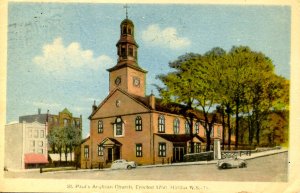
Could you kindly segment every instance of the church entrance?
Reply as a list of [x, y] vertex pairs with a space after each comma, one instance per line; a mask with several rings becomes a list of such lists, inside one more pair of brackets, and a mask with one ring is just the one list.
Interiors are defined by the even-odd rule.
[[121, 148], [122, 144], [120, 142], [113, 138], [105, 138], [100, 144], [100, 146], [104, 147], [105, 151], [104, 154], [106, 163], [110, 163], [116, 160], [121, 158]]
[[108, 147], [107, 150], [107, 161], [110, 162], [114, 161], [115, 160], [120, 159], [121, 155], [120, 157], [120, 147], [118, 146], [114, 146], [116, 147]]
[[173, 150], [173, 162], [183, 162], [184, 158], [185, 151], [185, 147], [174, 147]]

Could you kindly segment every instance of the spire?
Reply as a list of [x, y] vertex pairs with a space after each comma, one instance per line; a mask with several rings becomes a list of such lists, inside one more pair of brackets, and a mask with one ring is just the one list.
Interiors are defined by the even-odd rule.
[[128, 19], [128, 10], [129, 6], [126, 4], [124, 5], [126, 6], [122, 7], [126, 9], [126, 19]]

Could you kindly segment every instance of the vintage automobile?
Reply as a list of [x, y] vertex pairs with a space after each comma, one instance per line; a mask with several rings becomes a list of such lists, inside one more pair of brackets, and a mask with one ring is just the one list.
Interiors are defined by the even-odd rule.
[[123, 159], [118, 159], [120, 160], [116, 160], [112, 163], [111, 168], [112, 169], [129, 169], [136, 168], [136, 163], [132, 161], [128, 161]]
[[227, 158], [228, 159], [223, 159], [218, 161], [217, 163], [217, 167], [220, 169], [237, 168], [243, 168], [247, 167], [247, 164], [245, 160], [236, 158], [229, 159]]

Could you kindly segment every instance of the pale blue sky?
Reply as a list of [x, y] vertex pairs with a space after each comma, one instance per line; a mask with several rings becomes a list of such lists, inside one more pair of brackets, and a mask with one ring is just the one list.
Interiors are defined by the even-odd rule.
[[[108, 74], [106, 70], [117, 63], [116, 45], [120, 35], [119, 25], [125, 17], [124, 4], [85, 4], [29, 3], [9, 3], [8, 50], [7, 122], [18, 120], [18, 116], [38, 113], [36, 109], [41, 108], [44, 114], [48, 108], [53, 115], [67, 107], [76, 116], [83, 115], [84, 137], [89, 131], [89, 117], [94, 99], [98, 104], [108, 95]], [[158, 93], [151, 84], [159, 82], [155, 78], [156, 74], [169, 72], [168, 62], [188, 52], [203, 53], [217, 46], [228, 50], [234, 45], [247, 45], [253, 50], [262, 52], [272, 59], [277, 73], [290, 79], [290, 6], [261, 6], [207, 5], [184, 5], [164, 4], [160, 5], [148, 4], [129, 4], [129, 18], [135, 23], [135, 38], [139, 46], [138, 61], [141, 67], [148, 71], [147, 78], [147, 95], [153, 90], [156, 95]]]

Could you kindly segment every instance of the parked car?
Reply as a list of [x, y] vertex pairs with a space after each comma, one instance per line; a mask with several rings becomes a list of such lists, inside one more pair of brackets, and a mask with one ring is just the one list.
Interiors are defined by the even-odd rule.
[[116, 160], [112, 163], [111, 168], [112, 169], [129, 169], [136, 168], [136, 163], [133, 161], [129, 161], [122, 159], [118, 159], [120, 160]]
[[219, 169], [236, 168], [243, 168], [247, 167], [247, 165], [246, 161], [242, 159], [235, 158], [233, 159], [224, 159], [220, 160], [217, 162], [217, 166]]

